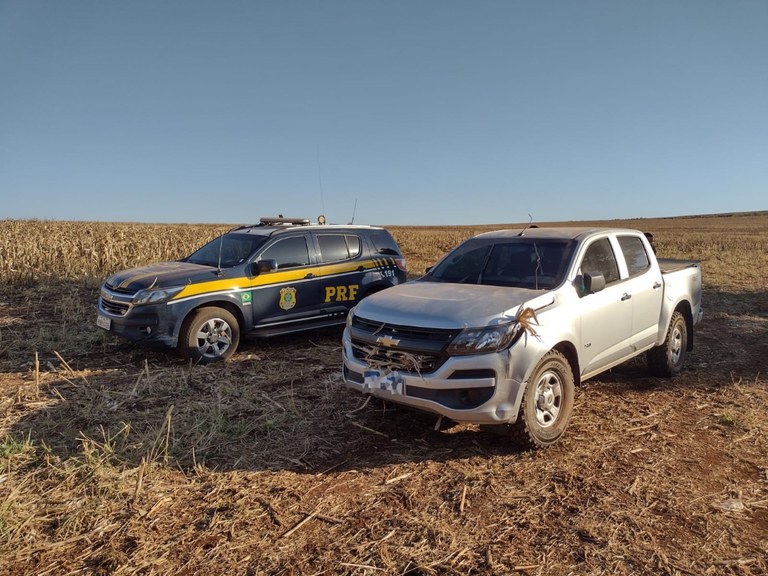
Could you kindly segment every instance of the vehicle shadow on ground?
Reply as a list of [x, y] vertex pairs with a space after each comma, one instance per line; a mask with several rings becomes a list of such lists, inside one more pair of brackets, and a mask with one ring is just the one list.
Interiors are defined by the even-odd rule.
[[[466, 459], [481, 455], [521, 456], [526, 453], [507, 439], [471, 426], [444, 422], [437, 431], [438, 417], [388, 406], [348, 391], [341, 379], [340, 327], [265, 340], [247, 340], [230, 363], [193, 367], [167, 353], [151, 351], [117, 343], [82, 357], [71, 366], [61, 363], [43, 371], [37, 384], [31, 371], [15, 394], [17, 417], [9, 432], [14, 438], [25, 438], [60, 458], [102, 457], [128, 467], [147, 461], [163, 462], [189, 470], [201, 465], [218, 470], [287, 470], [304, 473], [375, 467], [396, 463]], [[649, 376], [641, 357], [604, 374], [577, 390], [577, 412], [581, 398], [589, 398], [590, 387], [608, 395], [620, 396], [626, 393], [671, 392], [679, 395], [692, 386], [728, 385], [741, 375], [748, 379], [758, 373], [757, 359], [766, 358], [765, 315], [756, 314], [753, 306], [741, 315], [722, 310], [702, 325], [688, 366], [679, 378], [668, 380]], [[723, 343], [722, 334], [740, 334], [736, 344]], [[728, 304], [728, 295], [718, 292], [718, 298]]]
[[[315, 474], [320, 472], [370, 468], [411, 462], [463, 460], [479, 456], [523, 457], [527, 453], [507, 438], [484, 431], [475, 426], [444, 421], [439, 424], [437, 417], [369, 399], [346, 391], [337, 372], [322, 364], [312, 369], [286, 371], [278, 368], [279, 377], [269, 373], [277, 360], [258, 359], [239, 360], [222, 372], [221, 368], [177, 366], [158, 368], [149, 363], [133, 365], [132, 369], [95, 371], [81, 377], [71, 374], [45, 378], [37, 391], [30, 381], [22, 391], [29, 409], [9, 431], [16, 438], [25, 438], [61, 459], [105, 458], [119, 466], [136, 467], [143, 461], [157, 462], [192, 471], [198, 464], [215, 470], [286, 471]], [[635, 379], [631, 372], [617, 373], [615, 386], [610, 379], [597, 384], [604, 393], [619, 397], [631, 390], [658, 391], [658, 384], [646, 379]], [[318, 349], [305, 342], [293, 342], [294, 354], [310, 355]], [[578, 408], [576, 416], [587, 419], [591, 417]], [[588, 396], [590, 391], [577, 390], [577, 396]], [[685, 384], [663, 383], [666, 388]]]
[[507, 441], [473, 427], [446, 422], [440, 431], [435, 430], [437, 417], [372, 402], [365, 405], [363, 397], [350, 398], [340, 382], [324, 374], [326, 381], [319, 390], [314, 376], [286, 375], [284, 379], [266, 386], [211, 372], [208, 368], [148, 370], [137, 365], [133, 371], [93, 373], [81, 378], [71, 375], [45, 378], [38, 391], [32, 383], [25, 384], [21, 397], [28, 410], [8, 431], [13, 438], [23, 438], [60, 459], [102, 458], [127, 467], [137, 466], [143, 461], [160, 462], [191, 470], [200, 465], [219, 470], [289, 470], [314, 474], [330, 469], [356, 469], [400, 462], [465, 458], [481, 454], [512, 454], [519, 450]]

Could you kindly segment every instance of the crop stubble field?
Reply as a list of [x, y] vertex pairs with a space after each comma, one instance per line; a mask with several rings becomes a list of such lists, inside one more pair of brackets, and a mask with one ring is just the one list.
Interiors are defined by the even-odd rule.
[[[340, 328], [265, 341], [249, 340], [228, 364], [190, 367], [169, 353], [144, 350], [98, 331], [93, 310], [101, 278], [114, 270], [178, 257], [230, 227], [0, 220], [0, 574], [519, 574], [542, 575], [593, 574], [768, 574], [768, 391], [768, 211], [754, 214], [600, 222], [652, 231], [659, 255], [703, 260], [705, 316], [684, 373], [674, 381], [650, 377], [639, 359], [579, 386], [572, 424], [561, 443], [543, 451], [521, 451], [506, 441], [463, 424], [435, 431], [435, 418], [370, 402], [346, 393], [340, 378]], [[465, 237], [499, 226], [441, 228], [391, 227], [415, 276]]]

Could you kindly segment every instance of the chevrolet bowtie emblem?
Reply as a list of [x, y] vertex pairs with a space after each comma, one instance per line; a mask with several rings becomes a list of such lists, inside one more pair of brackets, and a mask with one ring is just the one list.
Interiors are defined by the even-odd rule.
[[400, 339], [395, 339], [389, 336], [383, 336], [376, 339], [377, 344], [381, 344], [386, 347], [391, 347], [398, 346], [400, 342]]

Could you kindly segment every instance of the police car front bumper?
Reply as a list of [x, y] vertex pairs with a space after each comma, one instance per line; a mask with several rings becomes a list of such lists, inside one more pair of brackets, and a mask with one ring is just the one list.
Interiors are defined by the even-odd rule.
[[168, 306], [164, 304], [132, 307], [124, 317], [108, 313], [104, 310], [102, 299], [98, 299], [96, 323], [98, 327], [134, 342], [140, 342], [150, 345], [165, 347], [175, 347], [177, 343], [177, 335], [166, 332], [161, 328], [175, 325], [164, 318], [169, 314]]

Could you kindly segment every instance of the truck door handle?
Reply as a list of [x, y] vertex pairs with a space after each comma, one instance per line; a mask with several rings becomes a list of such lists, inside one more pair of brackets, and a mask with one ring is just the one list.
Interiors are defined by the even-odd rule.
[[657, 289], [661, 287], [662, 285], [661, 283], [657, 281], [658, 282], [654, 282], [653, 287], [653, 289]]
[[365, 267], [361, 265], [357, 269], [357, 271], [361, 272], [365, 270]]
[[631, 295], [627, 293], [624, 293], [621, 298], [621, 301], [625, 301], [631, 299]]
[[308, 273], [305, 277], [305, 279], [311, 279], [315, 278], [315, 275], [312, 273]]

